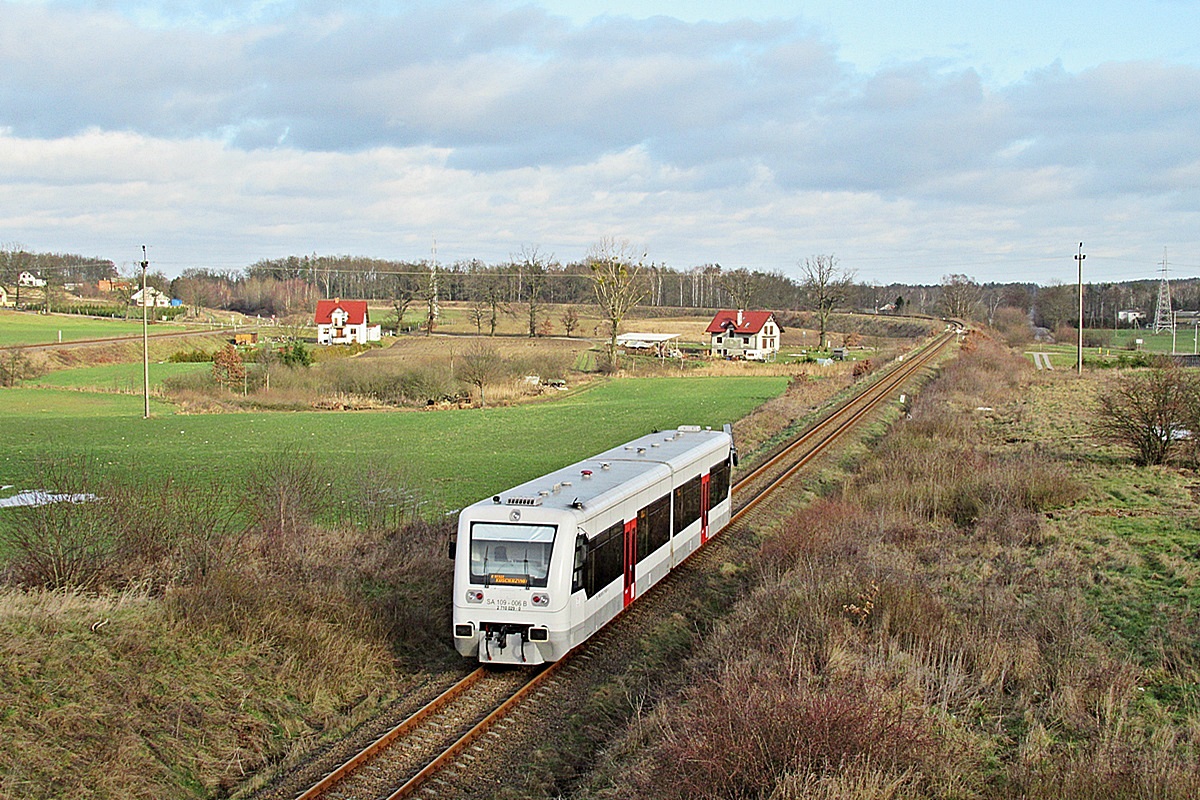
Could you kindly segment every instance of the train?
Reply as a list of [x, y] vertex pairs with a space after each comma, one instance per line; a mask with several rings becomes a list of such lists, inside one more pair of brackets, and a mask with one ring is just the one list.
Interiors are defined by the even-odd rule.
[[456, 651], [485, 665], [534, 665], [557, 661], [604, 626], [728, 524], [731, 516], [732, 471], [738, 457], [729, 424], [720, 430], [690, 425], [652, 433], [463, 508], [451, 550], [454, 559], [453, 634]]

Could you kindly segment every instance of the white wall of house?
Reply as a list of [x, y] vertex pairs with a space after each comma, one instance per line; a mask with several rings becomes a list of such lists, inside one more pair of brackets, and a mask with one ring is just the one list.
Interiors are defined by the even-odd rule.
[[317, 342], [322, 345], [337, 344], [363, 344], [381, 340], [381, 326], [377, 325], [361, 324], [346, 324], [346, 316], [343, 312], [339, 317], [340, 308], [332, 314], [333, 324], [318, 324], [317, 329]]
[[714, 356], [726, 358], [743, 358], [749, 360], [768, 360], [779, 351], [779, 332], [777, 327], [771, 320], [763, 324], [762, 330], [752, 334], [728, 331], [712, 334], [712, 352]]

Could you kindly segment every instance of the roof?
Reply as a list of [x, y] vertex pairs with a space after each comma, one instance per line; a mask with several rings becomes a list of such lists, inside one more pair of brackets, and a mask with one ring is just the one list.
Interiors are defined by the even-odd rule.
[[641, 333], [630, 333], [628, 334], [622, 334], [617, 337], [617, 344], [626, 348], [641, 349], [645, 349], [655, 345], [661, 345], [678, 338], [680, 334]]
[[682, 426], [678, 429], [649, 434], [495, 495], [501, 499], [499, 503], [490, 498], [473, 504], [476, 510], [504, 507], [505, 516], [510, 506], [535, 506], [557, 511], [570, 511], [592, 506], [611, 493], [629, 493], [670, 475], [672, 471], [710, 454], [728, 452], [730, 437], [723, 432], [691, 426]]
[[338, 298], [329, 300], [318, 300], [315, 318], [316, 324], [333, 324], [332, 315], [335, 310], [340, 308], [348, 315], [347, 324], [358, 325], [367, 321], [367, 300], [342, 300]]
[[739, 312], [735, 310], [719, 310], [706, 330], [709, 334], [722, 333], [727, 331], [738, 334], [757, 334], [762, 328], [773, 316], [770, 311], [741, 311], [742, 322], [739, 326], [737, 322]]

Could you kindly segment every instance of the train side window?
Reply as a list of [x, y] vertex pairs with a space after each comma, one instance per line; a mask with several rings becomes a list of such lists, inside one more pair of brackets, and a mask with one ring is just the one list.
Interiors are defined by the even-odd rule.
[[701, 476], [697, 476], [675, 489], [674, 494], [674, 535], [679, 533], [699, 519], [701, 514], [701, 489], [702, 485]]
[[713, 466], [710, 471], [710, 490], [711, 504], [715, 506], [728, 497], [730, 487], [731, 465], [728, 457], [724, 460]]
[[657, 550], [668, 542], [671, 534], [671, 500], [670, 495], [664, 495], [640, 510], [638, 516], [638, 562]]
[[589, 551], [588, 539], [585, 532], [577, 533], [573, 559], [572, 582], [571, 592], [574, 593], [585, 587], [585, 576]]
[[624, 567], [624, 524], [619, 522], [594, 537], [588, 549], [584, 579], [584, 588], [589, 598], [623, 575]]

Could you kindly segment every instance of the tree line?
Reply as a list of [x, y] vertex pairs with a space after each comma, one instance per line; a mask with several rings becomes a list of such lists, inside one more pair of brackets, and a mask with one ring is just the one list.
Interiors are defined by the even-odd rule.
[[[310, 313], [319, 297], [363, 298], [391, 305], [399, 321], [419, 308], [420, 325], [437, 319], [439, 302], [468, 303], [479, 329], [493, 328], [500, 313], [520, 313], [528, 322], [530, 335], [537, 335], [549, 304], [597, 305], [597, 264], [612, 254], [629, 267], [639, 306], [666, 309], [766, 308], [774, 310], [812, 310], [825, 315], [831, 308], [958, 317], [992, 323], [999, 309], [1019, 309], [1034, 324], [1051, 330], [1077, 324], [1079, 312], [1076, 285], [1039, 286], [1030, 282], [982, 283], [964, 274], [947, 274], [939, 284], [890, 283], [886, 285], [862, 282], [832, 254], [798, 259], [796, 275], [711, 263], [679, 269], [651, 260], [626, 242], [605, 239], [579, 260], [563, 262], [531, 245], [499, 264], [473, 259], [442, 263], [431, 260], [392, 260], [350, 255], [304, 255], [260, 260], [242, 269], [187, 268], [174, 280], [155, 269], [146, 276], [149, 284], [192, 306], [279, 317]], [[0, 283], [14, 288], [23, 270], [45, 280], [51, 292], [70, 285], [77, 294], [97, 293], [102, 279], [137, 283], [141, 275], [122, 275], [112, 260], [71, 254], [35, 253], [15, 245], [0, 246]], [[1119, 328], [1118, 311], [1135, 310], [1151, 320], [1157, 299], [1157, 280], [1085, 284], [1084, 323], [1087, 328]], [[1172, 305], [1175, 310], [1200, 308], [1200, 279], [1173, 280]]]

